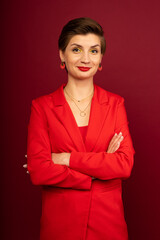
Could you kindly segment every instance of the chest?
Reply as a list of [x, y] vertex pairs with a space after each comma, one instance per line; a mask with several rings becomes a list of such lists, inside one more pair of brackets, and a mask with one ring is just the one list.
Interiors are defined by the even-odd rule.
[[78, 127], [85, 126], [87, 126], [89, 123], [90, 114], [91, 108], [91, 104], [90, 100], [89, 102], [79, 103], [78, 102], [76, 103], [72, 101], [67, 100], [67, 102], [71, 111], [71, 112], [73, 115]]
[[[115, 127], [115, 121], [116, 117], [112, 108], [110, 105], [101, 105], [94, 101], [91, 106], [88, 107], [89, 111], [88, 110], [86, 118], [80, 118], [79, 113], [73, 104], [66, 103], [62, 106], [59, 106], [54, 108], [50, 108], [46, 109], [46, 113], [48, 129], [49, 139], [50, 137], [51, 150], [54, 152], [70, 152], [74, 151], [87, 152], [93, 151], [97, 152], [107, 150], [109, 142], [113, 136]], [[85, 145], [81, 133], [78, 126], [88, 126], [85, 141]]]

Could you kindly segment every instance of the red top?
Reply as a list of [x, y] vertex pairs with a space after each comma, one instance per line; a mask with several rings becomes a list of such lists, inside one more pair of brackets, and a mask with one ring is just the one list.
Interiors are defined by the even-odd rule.
[[85, 141], [86, 135], [87, 133], [88, 125], [86, 126], [80, 126], [79, 129], [81, 133], [84, 143]]

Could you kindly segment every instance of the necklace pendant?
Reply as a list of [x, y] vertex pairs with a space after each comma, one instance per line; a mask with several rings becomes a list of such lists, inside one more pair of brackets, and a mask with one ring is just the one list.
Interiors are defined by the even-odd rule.
[[87, 114], [83, 111], [81, 111], [80, 114], [81, 117], [85, 117], [86, 115]]

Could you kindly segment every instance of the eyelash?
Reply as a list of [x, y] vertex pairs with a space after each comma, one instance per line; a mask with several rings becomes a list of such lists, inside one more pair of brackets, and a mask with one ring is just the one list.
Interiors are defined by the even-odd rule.
[[[72, 51], [76, 53], [81, 52], [83, 51], [79, 48], [74, 48]], [[98, 52], [98, 50], [94, 49], [92, 49], [89, 51], [93, 53], [93, 54], [97, 54]], [[78, 50], [78, 51], [77, 52], [77, 50]], [[94, 51], [95, 52], [93, 52], [93, 51]]]
[[[91, 51], [96, 51], [96, 52], [94, 52], [94, 53], [98, 53], [98, 50], [95, 49], [91, 49]], [[93, 52], [92, 53], [93, 53]]]
[[83, 51], [79, 48], [74, 48], [72, 51], [76, 53], [77, 53], [79, 52], [74, 50], [79, 50], [80, 52]]

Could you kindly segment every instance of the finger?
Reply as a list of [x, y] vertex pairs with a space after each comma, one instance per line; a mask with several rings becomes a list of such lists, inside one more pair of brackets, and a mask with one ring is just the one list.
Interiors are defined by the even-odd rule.
[[27, 164], [24, 164], [23, 167], [26, 168], [27, 168]]
[[123, 139], [122, 132], [119, 132], [119, 134], [115, 133], [110, 142], [108, 147], [107, 152], [110, 153], [115, 151], [115, 147], [117, 144], [117, 142], [121, 142]]
[[114, 143], [112, 147], [112, 151], [115, 151], [115, 148], [117, 148], [117, 145], [120, 146], [120, 144], [123, 140], [123, 136], [119, 136]]
[[114, 152], [118, 150], [122, 141], [123, 141], [124, 137], [122, 135], [120, 138], [115, 144], [112, 148], [113, 153]]
[[124, 138], [122, 134], [123, 133], [120, 133], [116, 136], [118, 137], [114, 140], [114, 144], [118, 143], [116, 142], [121, 142]]
[[120, 145], [119, 141], [118, 143], [114, 145], [115, 146], [111, 148], [113, 149], [110, 149], [110, 153], [114, 153], [119, 147]]
[[111, 142], [110, 140], [111, 145], [117, 142], [117, 140], [118, 142], [120, 138], [121, 140], [122, 132], [118, 133], [120, 134], [115, 133], [115, 134], [111, 140]]
[[113, 144], [114, 144], [116, 140], [118, 135], [116, 134], [118, 133], [115, 133], [111, 140], [109, 144], [109, 148], [111, 148]]
[[[111, 152], [114, 152], [119, 148], [120, 144], [124, 138], [120, 133], [118, 136], [117, 134], [117, 137], [112, 144], [110, 148]], [[117, 149], [117, 147], [118, 147], [118, 148]]]
[[118, 140], [118, 142], [122, 142], [124, 138], [122, 135]]
[[110, 142], [112, 144], [114, 142], [118, 135], [119, 134], [115, 133]]
[[27, 154], [26, 153], [25, 158], [27, 158]]
[[120, 146], [120, 142], [118, 142], [112, 150], [113, 152], [117, 151]]
[[26, 171], [27, 174], [29, 174], [29, 171]]
[[111, 141], [109, 145], [109, 147], [112, 153], [112, 150], [115, 146], [117, 143], [119, 139], [119, 135], [115, 134]]
[[117, 138], [118, 142], [121, 138], [122, 136], [123, 138], [122, 132], [120, 132], [117, 136]]
[[117, 133], [116, 132], [110, 141], [108, 146], [107, 153], [111, 153], [112, 149], [113, 146], [115, 142], [117, 137]]
[[114, 147], [113, 149], [112, 147], [112, 153], [113, 153], [119, 148], [120, 144], [121, 143], [117, 143]]

